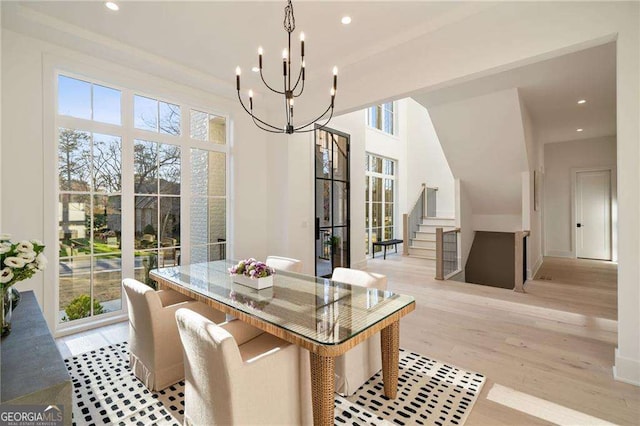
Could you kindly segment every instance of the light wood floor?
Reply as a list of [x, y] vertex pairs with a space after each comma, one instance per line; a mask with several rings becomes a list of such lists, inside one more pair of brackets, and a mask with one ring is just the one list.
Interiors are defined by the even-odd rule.
[[[413, 313], [404, 318], [401, 324], [401, 346], [437, 359], [484, 374], [488, 378], [483, 391], [468, 420], [467, 425], [601, 424], [606, 423], [640, 425], [640, 388], [613, 380], [614, 349], [617, 343], [617, 266], [611, 262], [546, 258], [536, 278], [526, 285], [526, 294], [495, 288], [451, 281], [435, 281], [433, 269], [422, 265], [419, 259], [388, 255], [387, 260], [370, 260], [368, 269], [388, 275], [390, 291], [415, 295], [417, 307]], [[493, 389], [494, 398], [500, 402], [487, 399]], [[509, 408], [504, 403], [518, 408]]]
[[[640, 388], [613, 380], [612, 371], [617, 335], [617, 319], [616, 265], [608, 262], [546, 258], [535, 280], [527, 283], [525, 295], [502, 289], [449, 281], [440, 282], [433, 279], [435, 271], [418, 260], [398, 255], [388, 255], [386, 260], [370, 260], [368, 269], [388, 275], [390, 290], [413, 295], [416, 299], [417, 309], [401, 321], [401, 346], [433, 358], [484, 374], [488, 378], [483, 391], [466, 424], [470, 426], [478, 425], [603, 424], [608, 423], [640, 425]], [[61, 353], [66, 357], [128, 339], [126, 322], [57, 340]]]

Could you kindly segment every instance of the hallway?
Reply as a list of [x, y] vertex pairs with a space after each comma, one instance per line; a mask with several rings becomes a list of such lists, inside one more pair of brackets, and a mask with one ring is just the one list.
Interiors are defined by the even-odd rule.
[[421, 260], [393, 255], [383, 259], [368, 260], [368, 270], [388, 275], [390, 290], [413, 295], [416, 299], [416, 311], [402, 320], [401, 329], [401, 346], [447, 362], [485, 374], [488, 380], [467, 424], [473, 425], [572, 424], [600, 423], [640, 424], [640, 388], [613, 380], [614, 350], [617, 344], [616, 297], [617, 266], [609, 262], [552, 258], [546, 258], [537, 279], [527, 283], [525, 294], [497, 288], [450, 281], [436, 281], [434, 268], [421, 265]]

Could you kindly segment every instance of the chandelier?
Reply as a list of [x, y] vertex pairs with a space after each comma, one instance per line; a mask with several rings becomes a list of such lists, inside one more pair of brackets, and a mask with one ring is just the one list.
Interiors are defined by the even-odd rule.
[[240, 67], [236, 67], [236, 86], [240, 103], [245, 111], [250, 115], [257, 127], [267, 132], [292, 134], [296, 132], [309, 132], [315, 130], [312, 126], [327, 117], [325, 122], [318, 127], [325, 127], [332, 118], [334, 109], [334, 101], [337, 88], [337, 67], [333, 67], [333, 83], [330, 92], [330, 104], [322, 114], [315, 119], [302, 125], [297, 125], [294, 121], [294, 100], [303, 94], [305, 81], [304, 40], [304, 33], [300, 33], [300, 43], [301, 65], [297, 76], [292, 79], [293, 73], [291, 67], [291, 35], [295, 28], [295, 21], [292, 2], [289, 0], [284, 10], [284, 28], [288, 35], [288, 48], [283, 50], [282, 58], [283, 80], [282, 90], [275, 89], [266, 82], [263, 73], [263, 48], [258, 48], [259, 73], [262, 81], [269, 90], [277, 94], [284, 96], [286, 125], [284, 127], [272, 125], [257, 117], [253, 111], [253, 90], [248, 90], [249, 108], [244, 104], [240, 91], [240, 81], [241, 71]]

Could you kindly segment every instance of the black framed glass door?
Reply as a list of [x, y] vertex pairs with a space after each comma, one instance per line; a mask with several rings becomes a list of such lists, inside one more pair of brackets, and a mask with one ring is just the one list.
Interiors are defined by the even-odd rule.
[[349, 151], [350, 135], [326, 128], [316, 128], [315, 133], [315, 270], [315, 276], [331, 277], [334, 267], [350, 267], [350, 188]]

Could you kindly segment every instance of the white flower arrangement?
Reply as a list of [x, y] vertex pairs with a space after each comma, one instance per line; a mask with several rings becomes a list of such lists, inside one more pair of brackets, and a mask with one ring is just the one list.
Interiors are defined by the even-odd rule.
[[16, 243], [10, 241], [11, 236], [7, 234], [0, 234], [0, 287], [4, 290], [18, 282], [32, 277], [37, 271], [43, 271], [46, 267], [48, 262], [43, 252], [45, 247], [39, 240], [23, 241]]

